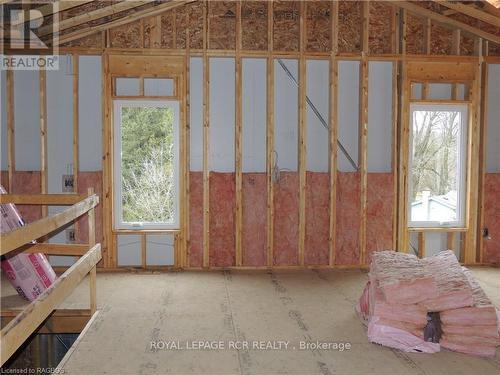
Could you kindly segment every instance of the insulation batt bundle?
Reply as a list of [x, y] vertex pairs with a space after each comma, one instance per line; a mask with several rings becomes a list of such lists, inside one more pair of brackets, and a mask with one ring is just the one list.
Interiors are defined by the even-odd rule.
[[[359, 315], [368, 326], [368, 337], [370, 341], [409, 352], [422, 352], [431, 353], [439, 351], [440, 347], [467, 354], [491, 357], [495, 355], [496, 346], [500, 346], [499, 327], [497, 311], [469, 270], [461, 266], [452, 251], [444, 251], [435, 256], [423, 259], [419, 259], [413, 255], [386, 251], [373, 253], [369, 280], [356, 308]], [[424, 328], [427, 324], [427, 317], [429, 312], [438, 312], [443, 333], [438, 342], [427, 342], [424, 337]]]
[[[7, 276], [12, 285], [21, 296], [30, 301], [34, 300], [53, 284], [56, 279], [55, 273], [44, 254], [37, 253], [29, 254], [20, 253], [14, 256], [6, 256], [1, 262], [1, 269]], [[0, 224], [0, 233], [5, 233], [26, 225], [25, 224], [14, 204], [0, 204], [1, 217]], [[4, 195], [7, 191], [0, 185], [0, 193]]]

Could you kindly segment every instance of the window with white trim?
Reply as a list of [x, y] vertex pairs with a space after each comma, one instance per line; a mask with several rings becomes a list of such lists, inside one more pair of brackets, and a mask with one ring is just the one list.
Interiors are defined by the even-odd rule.
[[114, 229], [179, 229], [179, 103], [175, 101], [153, 100], [115, 100], [113, 104], [114, 128], [114, 161], [113, 165], [114, 185]]
[[408, 203], [409, 227], [465, 227], [467, 153], [467, 130], [468, 118], [466, 105], [452, 104], [411, 104], [410, 109], [410, 136], [408, 180]]

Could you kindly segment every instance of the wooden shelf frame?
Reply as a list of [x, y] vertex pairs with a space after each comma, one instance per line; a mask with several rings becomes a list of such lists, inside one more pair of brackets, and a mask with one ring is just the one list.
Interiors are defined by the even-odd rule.
[[[81, 257], [68, 269], [47, 289], [35, 300], [20, 311], [6, 310], [1, 312], [2, 319], [8, 316], [8, 322], [2, 329], [0, 333], [1, 359], [2, 366], [28, 338], [53, 314], [60, 315], [55, 310], [74, 290], [87, 275], [89, 275], [90, 303], [90, 309], [83, 314], [81, 310], [66, 313], [65, 315], [77, 316], [79, 325], [85, 324], [85, 319], [90, 318], [95, 314], [97, 309], [96, 292], [96, 265], [101, 259], [101, 245], [95, 243], [95, 208], [99, 202], [98, 196], [94, 194], [93, 188], [89, 188], [85, 198], [73, 204], [66, 194], [52, 194], [47, 197], [40, 195], [30, 195], [25, 199], [18, 195], [2, 195], [2, 204], [16, 202], [34, 204], [72, 205], [63, 212], [43, 218], [37, 221], [15, 230], [1, 235], [1, 255], [19, 251], [29, 253], [36, 252], [55, 255], [71, 255]], [[88, 227], [88, 244], [50, 244], [46, 243], [32, 244], [33, 240], [49, 235], [65, 225], [79, 218], [87, 213]], [[81, 196], [73, 194], [73, 199], [81, 198]]]

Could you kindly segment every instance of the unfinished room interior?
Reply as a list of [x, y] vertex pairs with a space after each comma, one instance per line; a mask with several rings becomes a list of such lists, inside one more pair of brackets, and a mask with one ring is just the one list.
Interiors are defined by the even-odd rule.
[[500, 0], [464, 1], [334, 1], [234, 0], [109, 1], [1, 0], [1, 141], [0, 145], [1, 273], [1, 374], [194, 374], [223, 375], [500, 374], [500, 44]]

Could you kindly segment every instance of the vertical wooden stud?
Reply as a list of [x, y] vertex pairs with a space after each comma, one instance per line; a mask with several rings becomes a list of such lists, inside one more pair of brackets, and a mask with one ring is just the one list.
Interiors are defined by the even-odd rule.
[[208, 32], [208, 2], [204, 2], [204, 21], [205, 39], [203, 51], [203, 69], [204, 73], [203, 80], [203, 267], [208, 268], [210, 264], [209, 259], [209, 69], [209, 59], [207, 54]]
[[305, 258], [305, 206], [306, 184], [306, 162], [307, 158], [306, 135], [307, 130], [306, 115], [306, 88], [307, 84], [306, 69], [306, 62], [304, 54], [306, 37], [306, 28], [305, 21], [306, 3], [302, 1], [300, 4], [300, 46], [299, 69], [299, 101], [298, 105], [299, 109], [299, 127], [298, 132], [299, 146], [299, 161], [298, 165], [299, 179], [299, 232], [298, 255], [298, 262], [303, 267]]
[[13, 186], [13, 174], [15, 170], [15, 128], [14, 123], [15, 119], [14, 112], [14, 75], [12, 70], [7, 70], [6, 73], [7, 114], [7, 131], [8, 165], [8, 192], [12, 194], [13, 192], [12, 188]]
[[400, 48], [400, 29], [399, 25], [400, 15], [400, 8], [396, 6], [392, 6], [391, 29], [391, 36], [392, 52], [395, 54], [399, 54]]
[[173, 9], [172, 10], [172, 15], [173, 19], [172, 26], [173, 44], [173, 49], [176, 49], [177, 47], [177, 13], [175, 8]]
[[366, 237], [367, 215], [367, 148], [368, 126], [368, 83], [369, 65], [367, 57], [369, 40], [368, 36], [369, 32], [369, 2], [363, 2], [363, 50], [362, 59], [360, 63], [360, 75], [359, 130], [359, 162], [360, 184], [360, 218], [361, 218], [359, 235], [360, 257], [360, 264], [363, 265], [366, 263]]
[[[431, 37], [432, 23], [431, 19], [427, 18], [425, 18], [424, 31], [424, 54], [426, 55], [430, 55], [431, 53]], [[422, 99], [428, 99], [429, 93], [429, 83], [425, 81], [422, 85]]]
[[447, 250], [454, 250], [455, 246], [455, 233], [453, 232], [448, 232], [447, 235]]
[[103, 231], [106, 254], [104, 258], [104, 267], [112, 268], [116, 267], [116, 251], [115, 240], [112, 229], [112, 212], [113, 208], [112, 195], [112, 185], [113, 181], [112, 176], [112, 133], [111, 106], [112, 104], [110, 99], [112, 94], [111, 83], [111, 79], [109, 67], [109, 56], [105, 53], [103, 56], [103, 86], [102, 90], [103, 104], [103, 194], [103, 221], [104, 229]]
[[[185, 217], [183, 234], [184, 244], [183, 266], [189, 267], [189, 257], [188, 248], [190, 236], [189, 224], [190, 222], [189, 214], [190, 210], [190, 41], [189, 37], [190, 31], [189, 26], [186, 30], [186, 37], [185, 74], [184, 78], [185, 92], [185, 109], [186, 113], [185, 120], [185, 171], [184, 169], [185, 174], [184, 179], [185, 183], [184, 188], [184, 213]], [[189, 21], [189, 12], [185, 15]]]
[[405, 55], [406, 55], [406, 51], [407, 29], [407, 14], [405, 9], [400, 9], [399, 12], [400, 19], [399, 22], [400, 27], [399, 31], [400, 39], [400, 46], [399, 50], [400, 54]]
[[422, 231], [423, 232], [418, 232], [418, 257], [420, 258], [424, 258], [426, 254], [425, 249], [425, 247], [426, 233]]
[[74, 187], [74, 192], [77, 193], [78, 191], [78, 182], [79, 160], [79, 93], [78, 95], [79, 87], [79, 54], [72, 54], [73, 64], [73, 165]]
[[[47, 137], [48, 136], [47, 129], [47, 106], [46, 83], [46, 72], [43, 68], [39, 72], [39, 79], [40, 101], [39, 105], [40, 121], [40, 129], [41, 163], [40, 169], [41, 179], [41, 183], [40, 190], [42, 194], [48, 193], [48, 160]], [[48, 215], [48, 206], [44, 205], [42, 208], [42, 216], [44, 217]]]
[[273, 1], [268, 1], [268, 47], [266, 88], [267, 86], [267, 111], [266, 158], [267, 186], [267, 266], [272, 268], [274, 261], [273, 251], [274, 249], [274, 183], [273, 177], [274, 167], [274, 60], [272, 56], [273, 44]]
[[[452, 50], [452, 54], [455, 55], [460, 55], [460, 46], [461, 34], [460, 29], [455, 29], [454, 31], [453, 29]], [[459, 95], [459, 86], [457, 83], [453, 83], [452, 86], [452, 100], [457, 100]]]
[[402, 73], [400, 82], [401, 90], [399, 108], [399, 138], [398, 142], [399, 150], [398, 192], [398, 221], [397, 244], [397, 250], [403, 252], [408, 252], [409, 248], [409, 235], [407, 226], [408, 222], [407, 202], [408, 182], [409, 141], [410, 130], [409, 117], [409, 91], [410, 85], [407, 81], [407, 74], [404, 62], [401, 69]]
[[242, 200], [242, 61], [240, 53], [241, 49], [241, 1], [236, 2], [236, 43], [235, 66], [235, 91], [236, 93], [235, 104], [235, 176], [236, 190], [235, 188], [236, 205], [235, 226], [236, 266], [241, 266], [243, 257], [242, 250]]
[[336, 254], [335, 237], [336, 239], [336, 204], [337, 200], [336, 193], [337, 169], [337, 123], [338, 101], [337, 97], [338, 87], [338, 62], [336, 58], [338, 41], [338, 1], [332, 1], [330, 10], [331, 18], [330, 23], [332, 39], [331, 40], [331, 51], [329, 65], [329, 101], [330, 105], [329, 116], [329, 183], [330, 187], [329, 204], [329, 264], [332, 268], [335, 264]]
[[397, 249], [397, 239], [398, 221], [397, 217], [398, 209], [398, 134], [399, 104], [399, 87], [398, 82], [400, 71], [400, 66], [399, 62], [393, 62], [392, 65], [392, 164], [391, 168], [393, 177], [393, 198], [392, 221], [392, 248]]
[[[479, 156], [479, 197], [478, 201], [479, 207], [477, 235], [478, 239], [478, 254], [476, 261], [480, 263], [484, 263], [484, 250], [485, 244], [483, 234], [483, 230], [485, 226], [484, 219], [484, 205], [485, 189], [484, 191], [485, 181], [486, 160], [487, 146], [488, 120], [487, 112], [488, 114], [488, 87], [489, 65], [485, 62], [482, 63], [481, 90], [481, 114]], [[489, 51], [487, 47], [485, 51]]]
[[[90, 296], [90, 306], [91, 314], [95, 313], [97, 308], [96, 293], [96, 266], [94, 265], [89, 274], [89, 278]], [[89, 249], [95, 246], [96, 242], [95, 233], [95, 209], [93, 208], [88, 211], [87, 217], [88, 221], [88, 237]], [[94, 188], [88, 188], [87, 192], [89, 197], [94, 194]]]

